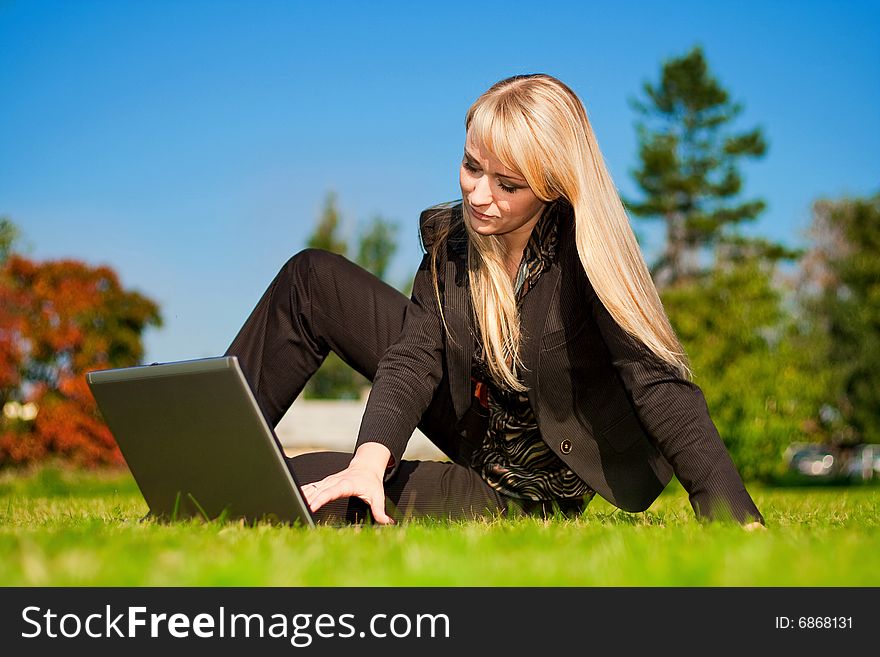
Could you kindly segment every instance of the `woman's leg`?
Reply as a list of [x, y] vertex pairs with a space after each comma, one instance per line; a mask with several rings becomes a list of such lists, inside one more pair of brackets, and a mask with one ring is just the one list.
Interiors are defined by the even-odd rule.
[[372, 381], [382, 354], [400, 336], [409, 299], [373, 275], [342, 256], [318, 249], [306, 249], [289, 259], [267, 289], [228, 349], [225, 355], [235, 355], [270, 425], [275, 427], [331, 350], [362, 375]]
[[[404, 295], [344, 257], [321, 250], [307, 249], [294, 256], [282, 267], [225, 353], [236, 357], [269, 424], [275, 427], [331, 350], [371, 382], [384, 351], [400, 337], [409, 300]], [[403, 461], [394, 478], [385, 484], [389, 507], [419, 515], [464, 517], [495, 509], [500, 497], [469, 468], [452, 463]], [[444, 377], [418, 428], [453, 460], [458, 460], [461, 441], [447, 383]], [[352, 454], [318, 452], [303, 455], [289, 461], [301, 486], [346, 468]], [[356, 520], [367, 512], [359, 499], [345, 499], [332, 502], [328, 511], [319, 510], [319, 517]]]

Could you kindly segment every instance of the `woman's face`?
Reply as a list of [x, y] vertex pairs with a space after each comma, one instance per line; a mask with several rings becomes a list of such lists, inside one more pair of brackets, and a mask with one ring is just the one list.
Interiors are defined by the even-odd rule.
[[540, 217], [545, 205], [533, 192], [521, 174], [505, 167], [495, 155], [489, 151], [468, 132], [460, 172], [460, 183], [464, 208], [474, 231], [483, 235], [500, 235], [510, 248], [524, 248], [532, 229]]

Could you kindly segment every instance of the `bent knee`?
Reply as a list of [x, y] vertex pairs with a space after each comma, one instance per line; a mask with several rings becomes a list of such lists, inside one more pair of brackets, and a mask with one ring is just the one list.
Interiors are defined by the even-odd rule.
[[303, 268], [308, 269], [322, 266], [326, 263], [330, 263], [338, 260], [343, 257], [337, 253], [323, 249], [317, 249], [313, 247], [309, 247], [292, 255], [285, 264], [284, 266], [290, 268]]
[[301, 274], [307, 274], [309, 271], [320, 270], [339, 262], [344, 257], [338, 254], [322, 249], [310, 247], [298, 252], [288, 259], [282, 270], [288, 270], [292, 273]]

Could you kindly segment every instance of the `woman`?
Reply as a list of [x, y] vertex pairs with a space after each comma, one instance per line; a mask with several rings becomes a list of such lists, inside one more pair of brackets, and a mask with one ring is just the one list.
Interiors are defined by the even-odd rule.
[[[408, 299], [341, 256], [309, 248], [290, 259], [267, 290], [226, 354], [236, 355], [268, 420], [275, 426], [331, 349], [373, 383], [353, 455], [330, 452], [305, 454], [290, 460], [306, 499], [319, 520], [357, 522], [369, 517], [384, 525], [400, 518], [430, 515], [458, 518], [509, 512], [580, 512], [597, 492], [620, 509], [639, 512], [651, 505], [675, 472], [700, 519], [734, 519], [749, 528], [763, 527], [763, 519], [745, 488], [711, 420], [701, 390], [691, 382], [687, 358], [668, 321], [579, 98], [554, 77], [538, 74], [508, 77], [492, 86], [469, 108], [460, 177], [462, 202], [427, 209], [420, 218], [420, 235], [426, 251]], [[451, 462], [401, 461], [406, 444], [416, 426], [451, 458]]]

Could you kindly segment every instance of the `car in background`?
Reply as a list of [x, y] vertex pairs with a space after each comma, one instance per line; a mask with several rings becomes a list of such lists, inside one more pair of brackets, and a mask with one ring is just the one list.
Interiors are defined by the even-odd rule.
[[856, 481], [880, 480], [880, 445], [876, 444], [862, 444], [852, 448], [848, 455], [845, 467], [846, 474], [849, 479]]
[[805, 443], [793, 443], [787, 449], [784, 456], [789, 474], [810, 478], [815, 481], [820, 480], [833, 481], [839, 479], [841, 475], [841, 458], [836, 447], [828, 445]]
[[864, 444], [852, 446], [840, 446], [811, 443], [793, 443], [786, 450], [784, 456], [789, 476], [808, 480], [814, 483], [824, 482], [833, 483], [860, 483], [875, 480], [880, 482], [880, 445], [872, 444]]

